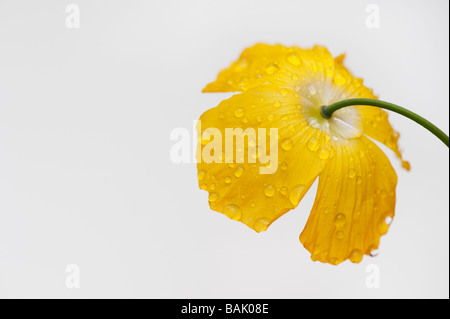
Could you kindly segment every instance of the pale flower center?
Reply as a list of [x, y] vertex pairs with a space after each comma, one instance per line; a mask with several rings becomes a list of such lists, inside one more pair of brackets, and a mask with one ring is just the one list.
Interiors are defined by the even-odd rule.
[[325, 105], [329, 105], [339, 101], [351, 98], [344, 90], [344, 88], [322, 81], [312, 81], [304, 85], [299, 86], [297, 91], [300, 96], [300, 102], [303, 107], [304, 115], [311, 126], [319, 128], [330, 134], [330, 137], [336, 140], [341, 138], [346, 139], [361, 137], [362, 125], [360, 117], [356, 108], [351, 106], [336, 111], [330, 119], [325, 119], [320, 113], [320, 108]]

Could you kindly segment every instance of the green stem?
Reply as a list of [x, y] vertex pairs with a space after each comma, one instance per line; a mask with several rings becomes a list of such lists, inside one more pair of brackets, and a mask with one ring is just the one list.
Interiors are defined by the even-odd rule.
[[355, 99], [349, 99], [341, 101], [335, 103], [321, 108], [321, 114], [324, 118], [329, 119], [335, 111], [348, 106], [365, 105], [378, 107], [392, 111], [402, 115], [414, 121], [422, 126], [432, 133], [437, 137], [449, 148], [449, 136], [433, 124], [427, 120], [417, 114], [402, 107], [388, 102], [373, 99], [357, 98]]

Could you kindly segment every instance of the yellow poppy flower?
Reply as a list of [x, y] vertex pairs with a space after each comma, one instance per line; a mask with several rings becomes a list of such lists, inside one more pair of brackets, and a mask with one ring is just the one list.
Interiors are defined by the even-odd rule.
[[[278, 45], [258, 44], [245, 50], [237, 61], [219, 74], [216, 81], [207, 85], [203, 92], [239, 92], [203, 114], [197, 127], [199, 142], [197, 150], [199, 187], [209, 192], [209, 204], [212, 209], [244, 224], [258, 232], [265, 231], [276, 219], [297, 206], [314, 181], [319, 178], [318, 189], [314, 205], [306, 225], [300, 236], [300, 241], [311, 254], [312, 260], [336, 265], [348, 259], [356, 264], [378, 247], [380, 238], [387, 232], [395, 210], [397, 176], [387, 157], [371, 139], [381, 142], [391, 149], [401, 160], [405, 169], [409, 170], [409, 163], [403, 160], [397, 144], [399, 134], [391, 127], [386, 111], [369, 106], [352, 106], [335, 112], [331, 119], [325, 119], [320, 112], [321, 106], [352, 98], [376, 98], [372, 90], [365, 87], [362, 79], [356, 78], [343, 66], [344, 55], [334, 58], [325, 47], [319, 46], [308, 49]], [[211, 146], [206, 150], [212, 134], [204, 134], [212, 127], [225, 136], [227, 128], [241, 128], [245, 133], [248, 128], [277, 128], [278, 161], [246, 161], [239, 163], [226, 161], [223, 149], [214, 149], [215, 161], [202, 161], [202, 154], [212, 152]], [[261, 174], [261, 167], [273, 166], [273, 173]], [[246, 154], [251, 152], [249, 145], [254, 139], [247, 136], [248, 143], [243, 146]], [[237, 148], [237, 140], [232, 139], [233, 147]]]

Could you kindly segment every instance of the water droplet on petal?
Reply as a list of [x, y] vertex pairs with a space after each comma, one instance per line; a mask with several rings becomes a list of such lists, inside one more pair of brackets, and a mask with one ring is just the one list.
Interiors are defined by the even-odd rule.
[[353, 263], [360, 263], [363, 258], [363, 253], [359, 249], [355, 249], [353, 250], [352, 250], [349, 256], [350, 261]]
[[293, 146], [292, 140], [289, 138], [287, 138], [283, 140], [281, 144], [282, 149], [286, 150], [287, 151], [291, 150]]
[[264, 190], [264, 194], [268, 197], [272, 197], [275, 194], [276, 190], [274, 186], [270, 184], [266, 186]]
[[223, 210], [223, 214], [224, 214], [228, 217], [234, 220], [240, 220], [242, 216], [242, 211], [240, 207], [236, 205], [232, 204], [225, 206], [225, 208]]
[[337, 85], [345, 85], [346, 83], [346, 78], [340, 73], [336, 73], [333, 79], [333, 83]]
[[346, 222], [346, 216], [342, 213], [338, 213], [340, 214], [337, 214], [335, 218], [334, 223], [337, 227], [343, 226]]
[[330, 152], [329, 148], [325, 146], [323, 146], [318, 150], [318, 154], [317, 152], [319, 158], [323, 160], [325, 160], [329, 158]]
[[242, 167], [237, 167], [234, 173], [235, 176], [239, 178], [240, 177], [242, 176], [244, 172], [244, 168]]
[[244, 109], [242, 108], [238, 108], [236, 109], [235, 109], [234, 113], [235, 117], [239, 118], [243, 116], [244, 114]]
[[318, 138], [314, 137], [313, 137], [308, 141], [307, 145], [310, 150], [314, 152], [318, 150], [319, 146], [319, 142]]
[[337, 265], [338, 263], [337, 259], [335, 258], [330, 258], [328, 261], [329, 263], [333, 265]]
[[287, 61], [293, 65], [295, 66], [299, 66], [301, 64], [301, 60], [297, 52], [293, 51], [286, 56]]
[[315, 95], [317, 92], [317, 90], [314, 84], [313, 83], [309, 83], [307, 86], [308, 91], [310, 94], [311, 95]]
[[317, 258], [320, 254], [321, 252], [320, 248], [319, 247], [315, 247], [313, 251], [312, 256]]
[[199, 181], [202, 181], [204, 178], [206, 174], [206, 172], [202, 170], [199, 170], [197, 176]]
[[208, 197], [209, 202], [213, 203], [213, 202], [217, 201], [218, 197], [217, 193], [210, 193]]
[[281, 90], [280, 88], [280, 94], [285, 96], [286, 95], [290, 92], [286, 89], [282, 88]]
[[259, 219], [254, 223], [253, 228], [258, 232], [266, 231], [270, 223], [270, 221], [269, 220], [265, 218], [260, 218], [262, 219]]
[[292, 205], [297, 206], [299, 203], [305, 189], [305, 186], [303, 185], [298, 185], [293, 188], [293, 189], [290, 193], [290, 194], [289, 198]]
[[266, 68], [266, 72], [268, 75], [272, 75], [279, 70], [279, 66], [278, 65], [274, 63], [269, 63], [271, 64], [268, 64]]
[[228, 177], [225, 177], [225, 183], [229, 184], [229, 182], [230, 184], [232, 180], [230, 176], [226, 176]]

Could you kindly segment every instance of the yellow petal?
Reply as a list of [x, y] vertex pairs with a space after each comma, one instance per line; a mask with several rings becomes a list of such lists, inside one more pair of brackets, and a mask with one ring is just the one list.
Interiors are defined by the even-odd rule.
[[286, 87], [291, 88], [295, 86], [299, 80], [309, 78], [315, 75], [321, 75], [325, 74], [327, 69], [333, 67], [334, 61], [331, 55], [326, 48], [320, 46], [316, 46], [312, 49], [303, 50], [297, 47], [287, 47], [280, 45], [257, 44], [245, 50], [244, 50], [239, 59], [228, 68], [222, 71], [218, 76], [216, 81], [207, 85], [203, 92], [243, 92], [269, 81], [273, 84], [280, 85], [279, 89]]
[[[403, 166], [406, 170], [410, 170], [410, 164], [406, 161], [404, 161], [398, 145], [399, 133], [394, 130], [388, 120], [388, 113], [381, 108], [369, 106], [354, 106], [358, 110], [358, 114], [361, 120], [361, 130], [363, 134], [372, 138], [382, 143], [391, 149], [398, 157], [401, 161]], [[374, 95], [372, 90], [363, 85], [363, 80], [358, 78], [353, 77], [349, 71], [342, 65], [344, 57], [342, 56], [336, 58], [335, 75], [333, 82], [337, 85], [341, 85], [343, 93], [341, 99], [361, 98], [378, 99], [378, 97]]]
[[396, 174], [385, 154], [372, 142], [367, 138], [363, 136], [360, 138], [336, 143], [336, 155], [328, 163], [319, 177], [319, 184], [315, 203], [304, 230], [300, 236], [300, 240], [311, 255], [312, 260], [336, 265], [348, 259], [355, 263], [360, 262], [364, 254], [368, 255], [374, 250], [378, 248], [380, 237], [386, 233], [394, 216], [395, 204], [395, 192], [397, 181]]
[[[271, 162], [263, 161], [258, 155], [253, 164], [249, 159], [249, 142], [245, 142], [245, 163], [234, 163], [237, 159], [233, 157], [233, 163], [225, 163], [224, 147], [219, 150], [220, 154], [216, 158], [219, 162], [206, 163], [204, 159], [198, 165], [200, 188], [208, 190], [210, 207], [214, 210], [243, 223], [258, 232], [263, 231], [275, 220], [288, 211], [296, 207], [301, 199], [317, 177], [328, 158], [334, 155], [328, 135], [315, 128], [309, 126], [298, 110], [298, 98], [294, 93], [284, 94], [279, 92], [275, 86], [266, 85], [234, 96], [222, 102], [216, 107], [205, 112], [201, 117], [197, 130], [200, 141], [198, 145], [198, 154], [216, 152], [207, 146], [214, 141], [203, 135], [212, 128], [219, 130], [221, 143], [225, 139], [226, 129], [241, 128], [244, 133], [247, 129], [258, 128], [278, 128], [277, 144], [278, 156]], [[261, 174], [261, 167], [272, 167], [274, 174]], [[233, 150], [236, 150], [237, 140], [233, 139]], [[266, 147], [271, 138], [267, 137]]]

